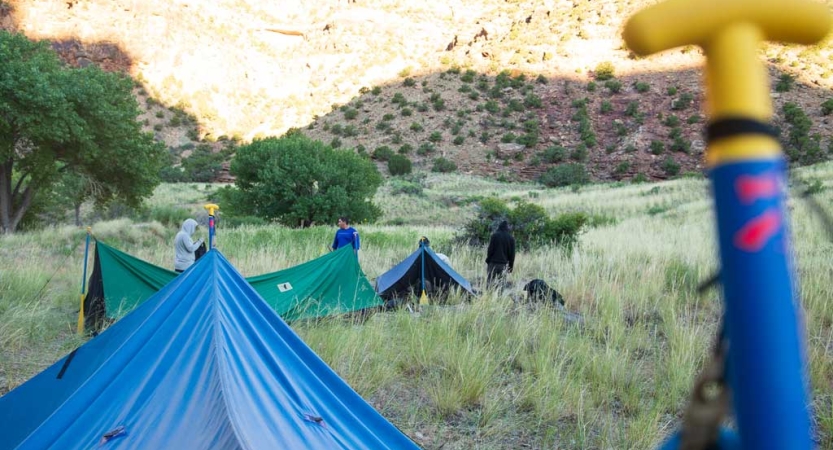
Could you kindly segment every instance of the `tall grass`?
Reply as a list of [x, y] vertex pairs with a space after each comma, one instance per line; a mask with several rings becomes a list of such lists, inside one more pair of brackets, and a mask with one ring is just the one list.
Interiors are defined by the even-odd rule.
[[[519, 198], [542, 205], [550, 214], [580, 210], [604, 219], [582, 234], [580, 244], [573, 252], [547, 247], [519, 253], [509, 289], [486, 292], [472, 301], [454, 294], [447, 305], [377, 314], [360, 324], [340, 319], [294, 325], [296, 331], [315, 351], [376, 408], [425, 448], [651, 448], [677, 426], [694, 378], [706, 358], [722, 307], [717, 292], [698, 295], [695, 287], [717, 269], [713, 219], [706, 181], [688, 178], [655, 184], [587, 186], [577, 192], [518, 184], [507, 184], [458, 175], [430, 175], [424, 181], [424, 196], [394, 195], [383, 189], [378, 198], [386, 213], [380, 224], [357, 224], [363, 244], [359, 262], [372, 280], [414, 251], [420, 236], [428, 235], [435, 250], [449, 255], [456, 270], [480, 288], [485, 277], [484, 249], [456, 245], [453, 237], [473, 212], [472, 198], [494, 194], [508, 200]], [[72, 334], [81, 282], [84, 230], [59, 226], [35, 233], [4, 236], [0, 242], [0, 391], [19, 385], [81, 341]], [[803, 201], [789, 201], [807, 332], [809, 365], [818, 440], [823, 448], [833, 448], [833, 302], [831, 241]], [[333, 239], [334, 225], [297, 230], [276, 226], [219, 227], [218, 248], [246, 276], [278, 270], [324, 255]], [[91, 224], [97, 238], [155, 264], [170, 267], [176, 224], [120, 220]], [[583, 323], [568, 322], [557, 310], [514, 303], [524, 282], [539, 277], [563, 293], [570, 311], [583, 315]], [[202, 185], [165, 185], [155, 193], [150, 208], [180, 207], [197, 214], [212, 190]], [[799, 170], [798, 176], [821, 180], [832, 179], [833, 163]], [[831, 205], [830, 182], [817, 196], [824, 205]], [[388, 225], [395, 218], [405, 219], [402, 225]]]

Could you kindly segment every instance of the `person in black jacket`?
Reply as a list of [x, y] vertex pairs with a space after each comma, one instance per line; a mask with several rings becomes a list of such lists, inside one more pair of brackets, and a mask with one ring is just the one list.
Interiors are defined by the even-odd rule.
[[497, 231], [492, 234], [488, 248], [486, 261], [487, 265], [487, 284], [491, 285], [495, 281], [504, 277], [505, 273], [511, 273], [514, 267], [515, 253], [515, 240], [509, 230], [508, 222], [504, 220], [499, 225]]

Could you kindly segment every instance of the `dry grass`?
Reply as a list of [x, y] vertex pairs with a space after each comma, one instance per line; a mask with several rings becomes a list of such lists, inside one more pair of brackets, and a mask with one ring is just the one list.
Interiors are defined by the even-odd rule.
[[[698, 297], [695, 286], [715, 268], [714, 239], [705, 181], [686, 179], [657, 184], [591, 186], [578, 191], [540, 189], [532, 185], [502, 184], [463, 175], [427, 177], [423, 204], [432, 221], [400, 225], [359, 225], [365, 245], [359, 258], [370, 279], [379, 275], [413, 251], [419, 236], [428, 234], [434, 247], [450, 256], [455, 269], [478, 285], [484, 276], [483, 249], [456, 246], [452, 239], [472, 206], [449, 207], [440, 202], [448, 197], [466, 198], [494, 191], [507, 198], [518, 196], [542, 205], [550, 212], [583, 211], [610, 219], [582, 235], [581, 244], [572, 254], [551, 247], [520, 253], [511, 279], [515, 287], [503, 292], [488, 291], [470, 303], [455, 295], [446, 306], [430, 306], [415, 314], [403, 311], [375, 315], [361, 326], [336, 319], [294, 327], [304, 340], [383, 414], [425, 448], [650, 448], [677, 425], [693, 378], [708, 350], [721, 306], [716, 293]], [[66, 227], [4, 237], [0, 251], [0, 337], [0, 386], [8, 390], [38, 372], [80, 341], [72, 335], [80, 280], [83, 230]], [[820, 447], [833, 449], [833, 334], [830, 241], [803, 202], [791, 201], [807, 329], [813, 400]], [[328, 226], [297, 231], [275, 226], [219, 228], [219, 249], [245, 276], [290, 266], [323, 254], [334, 230]], [[166, 267], [170, 263], [170, 242], [176, 230], [156, 224], [136, 224], [124, 220], [93, 224], [97, 236], [136, 256]], [[541, 277], [565, 295], [568, 309], [584, 317], [584, 325], [569, 323], [561, 313], [544, 308], [519, 307], [510, 300], [524, 281]], [[206, 192], [202, 185], [162, 185], [150, 205], [175, 205], [198, 209]], [[389, 203], [385, 218], [411, 216], [410, 197], [382, 192], [379, 199]], [[799, 170], [801, 178], [829, 180], [833, 164]], [[829, 183], [822, 181], [827, 188], [817, 195], [826, 206], [833, 200]], [[663, 212], [648, 212], [656, 205], [667, 207]]]

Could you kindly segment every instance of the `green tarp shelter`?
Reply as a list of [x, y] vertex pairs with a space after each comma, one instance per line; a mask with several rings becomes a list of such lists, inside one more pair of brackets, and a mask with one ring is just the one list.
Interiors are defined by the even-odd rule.
[[[268, 304], [286, 321], [316, 318], [345, 313], [382, 305], [382, 301], [377, 295], [361, 269], [352, 248], [345, 247], [302, 264], [276, 272], [245, 278]], [[118, 250], [99, 241], [96, 245], [96, 259], [86, 303], [89, 317], [96, 308], [95, 302], [103, 299], [105, 316], [112, 319], [132, 310], [177, 277], [178, 273], [157, 266]]]

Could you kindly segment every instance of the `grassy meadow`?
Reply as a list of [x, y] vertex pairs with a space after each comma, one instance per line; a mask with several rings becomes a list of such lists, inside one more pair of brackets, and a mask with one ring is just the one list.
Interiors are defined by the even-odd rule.
[[[301, 337], [373, 406], [424, 448], [471, 449], [557, 448], [562, 449], [644, 449], [654, 447], [678, 425], [694, 377], [704, 360], [716, 330], [721, 304], [716, 290], [698, 296], [695, 288], [717, 268], [714, 229], [707, 181], [687, 177], [657, 184], [611, 184], [547, 190], [533, 184], [508, 184], [460, 175], [427, 175], [422, 195], [395, 194], [389, 182], [377, 195], [385, 215], [378, 224], [356, 224], [364, 240], [359, 262], [371, 280], [411, 253], [421, 235], [429, 236], [436, 251], [448, 254], [456, 270], [480, 287], [485, 277], [485, 249], [455, 245], [454, 236], [475, 211], [472, 198], [491, 194], [540, 204], [552, 215], [570, 211], [587, 211], [593, 224], [581, 236], [580, 244], [572, 253], [553, 247], [519, 253], [511, 280], [514, 286], [499, 292], [487, 291], [469, 304], [456, 297], [444, 306], [427, 306], [419, 312], [378, 313], [361, 325], [339, 319], [293, 325]], [[85, 230], [69, 226], [62, 226], [0, 238], [0, 395], [20, 384], [84, 341], [73, 334], [79, 302]], [[790, 204], [805, 311], [817, 439], [821, 448], [833, 448], [833, 265], [833, 244], [804, 201], [792, 198]], [[275, 226], [223, 227], [221, 209], [217, 247], [246, 276], [278, 270], [321, 256], [332, 241], [335, 225], [296, 230]], [[90, 224], [96, 237], [120, 249], [164, 267], [173, 266], [171, 245], [178, 224], [120, 219]], [[563, 293], [570, 311], [583, 315], [583, 324], [568, 323], [562, 314], [549, 309], [514, 305], [512, 298], [527, 280], [540, 277]], [[214, 186], [200, 184], [161, 185], [148, 203], [151, 210], [178, 207], [198, 213]], [[817, 197], [831, 211], [833, 163], [798, 170], [793, 176], [823, 182]]]

